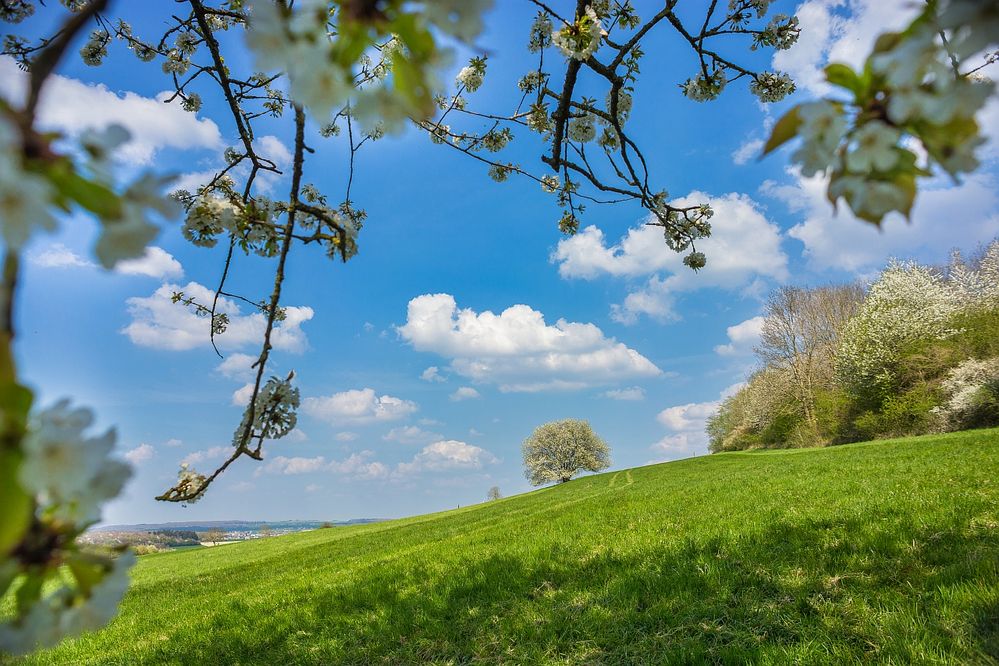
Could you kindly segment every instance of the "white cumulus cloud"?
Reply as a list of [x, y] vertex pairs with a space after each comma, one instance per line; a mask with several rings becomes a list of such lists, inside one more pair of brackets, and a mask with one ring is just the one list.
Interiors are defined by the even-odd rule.
[[612, 338], [607, 338], [595, 324], [571, 322], [560, 319], [552, 325], [547, 324], [543, 314], [526, 305], [513, 305], [497, 315], [490, 311], [476, 312], [470, 308], [459, 309], [453, 296], [446, 294], [426, 294], [409, 301], [406, 324], [397, 329], [401, 337], [419, 351], [432, 352], [451, 359], [450, 369], [460, 375], [478, 382], [497, 383], [502, 391], [535, 391], [549, 389], [576, 389], [624, 379], [657, 376], [662, 372], [647, 358]]
[[124, 454], [124, 458], [134, 465], [137, 465], [152, 458], [155, 453], [154, 447], [146, 443], [139, 444], [139, 446], [128, 451]]
[[96, 264], [86, 259], [61, 243], [56, 243], [38, 252], [30, 253], [27, 257], [29, 263], [42, 268], [96, 268]]
[[182, 266], [171, 254], [159, 247], [150, 246], [145, 249], [144, 255], [138, 258], [121, 261], [116, 265], [114, 270], [119, 273], [130, 275], [141, 275], [159, 279], [178, 278], [182, 277], [184, 273]]
[[629, 388], [617, 389], [609, 390], [601, 394], [604, 397], [615, 400], [624, 401], [639, 401], [645, 399], [645, 391], [640, 387], [631, 387]]
[[407, 463], [401, 463], [397, 466], [396, 474], [405, 475], [426, 471], [442, 471], [460, 469], [480, 469], [487, 465], [499, 462], [497, 458], [485, 449], [456, 440], [443, 440], [428, 445], [415, 455], [412, 461]]
[[428, 431], [414, 425], [397, 427], [392, 429], [381, 438], [384, 440], [397, 442], [403, 444], [414, 444], [427, 443], [442, 439], [440, 434]]
[[[172, 302], [171, 296], [179, 290], [202, 305], [210, 306], [215, 292], [195, 282], [190, 282], [185, 286], [166, 283], [150, 296], [128, 298], [127, 305], [132, 321], [121, 330], [135, 345], [174, 351], [188, 350], [210, 345], [208, 318], [198, 316], [191, 307]], [[234, 350], [258, 343], [262, 339], [267, 320], [262, 313], [242, 314], [240, 307], [233, 301], [223, 297], [218, 300], [217, 312], [226, 314], [229, 318], [227, 330], [214, 338], [220, 350]], [[307, 336], [300, 326], [314, 316], [313, 308], [305, 306], [288, 306], [285, 320], [276, 323], [270, 340], [275, 349], [297, 353], [305, 351], [308, 345]]]
[[656, 418], [670, 432], [649, 448], [658, 455], [655, 461], [669, 460], [706, 453], [709, 439], [705, 431], [707, 420], [716, 413], [723, 400], [732, 395], [744, 385], [739, 382], [724, 389], [717, 400], [672, 406], [660, 411]]
[[254, 371], [251, 365], [258, 360], [258, 357], [243, 353], [234, 353], [225, 357], [216, 367], [216, 371], [228, 378], [233, 379], [248, 381], [253, 377]]
[[[143, 257], [118, 262], [112, 272], [127, 275], [140, 275], [162, 279], [181, 277], [184, 272], [181, 264], [170, 254], [161, 248], [154, 246], [148, 246]], [[42, 268], [77, 268], [98, 269], [98, 265], [61, 243], [56, 243], [27, 256], [29, 263]]]
[[481, 397], [480, 393], [474, 387], [463, 386], [455, 390], [449, 397], [451, 401], [460, 401], [474, 399]]
[[960, 185], [941, 183], [921, 187], [909, 222], [897, 214], [887, 215], [880, 229], [853, 216], [845, 205], [834, 211], [825, 196], [826, 182], [824, 177], [803, 178], [795, 170], [788, 170], [790, 184], [764, 183], [763, 191], [783, 201], [791, 211], [803, 213], [804, 219], [789, 230], [787, 234], [803, 244], [803, 253], [811, 269], [818, 271], [834, 269], [863, 274], [880, 267], [892, 256], [917, 257], [929, 261], [941, 261], [952, 247], [972, 248], [999, 235], [999, 180], [994, 173], [979, 172], [966, 177]]
[[763, 316], [756, 316], [727, 328], [726, 330], [729, 341], [727, 344], [719, 345], [714, 348], [716, 353], [723, 356], [736, 356], [750, 354], [759, 341], [765, 319]]
[[[178, 101], [170, 104], [163, 103], [168, 93], [161, 93], [154, 99], [130, 91], [116, 92], [101, 84], [92, 84], [60, 75], [53, 75], [47, 81], [40, 98], [39, 113], [41, 127], [75, 136], [87, 129], [103, 128], [114, 122], [123, 126], [132, 134], [132, 139], [122, 147], [118, 154], [121, 159], [132, 164], [150, 164], [159, 150], [166, 148], [188, 150], [200, 148], [217, 149], [222, 146], [222, 138], [218, 127], [211, 119], [199, 119], [196, 115], [183, 110]], [[9, 99], [21, 100], [26, 90], [27, 74], [19, 69], [12, 57], [0, 57], [0, 92]]]
[[347, 390], [327, 396], [305, 398], [302, 402], [302, 411], [311, 416], [335, 424], [359, 424], [397, 420], [406, 417], [419, 409], [414, 402], [388, 395], [378, 396], [373, 388]]
[[420, 378], [425, 381], [433, 383], [438, 383], [445, 382], [446, 378], [440, 374], [439, 368], [436, 366], [430, 366], [421, 373]]
[[631, 229], [617, 244], [609, 245], [602, 231], [592, 225], [572, 237], [560, 241], [551, 258], [564, 278], [593, 279], [602, 275], [630, 278], [650, 276], [644, 286], [629, 292], [623, 303], [613, 306], [613, 318], [623, 323], [633, 323], [642, 315], [663, 321], [675, 319], [674, 302], [677, 294], [707, 288], [718, 288], [751, 293], [759, 290], [769, 281], [782, 281], [788, 278], [788, 258], [782, 247], [782, 236], [779, 227], [765, 216], [757, 202], [745, 195], [732, 193], [715, 198], [701, 192], [694, 192], [686, 197], [673, 201], [674, 205], [681, 206], [709, 203], [714, 210], [711, 236], [698, 242], [696, 248], [706, 254], [708, 262], [705, 268], [696, 273], [682, 264], [683, 256], [671, 251], [665, 244], [660, 227], [644, 225]]
[[381, 462], [372, 460], [374, 452], [365, 450], [351, 455], [341, 461], [327, 459], [323, 456], [309, 457], [295, 457], [277, 456], [271, 459], [264, 465], [256, 470], [255, 475], [259, 476], [263, 474], [298, 475], [321, 472], [335, 474], [359, 480], [366, 480], [383, 478], [389, 475], [389, 468]]

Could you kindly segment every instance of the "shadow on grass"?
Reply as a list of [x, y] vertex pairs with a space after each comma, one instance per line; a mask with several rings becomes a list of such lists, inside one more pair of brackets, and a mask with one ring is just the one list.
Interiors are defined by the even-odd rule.
[[283, 591], [280, 599], [216, 599], [217, 610], [181, 642], [164, 643], [142, 656], [152, 661], [303, 664], [446, 663], [684, 663], [780, 662], [833, 663], [868, 660], [909, 663], [930, 661], [987, 662], [999, 652], [999, 534], [990, 529], [918, 527], [899, 516], [884, 513], [873, 518], [780, 524], [762, 533], [695, 542], [666, 535], [637, 552], [619, 553], [612, 547], [578, 546], [570, 541], [507, 552], [500, 547], [486, 558], [463, 557], [460, 552], [416, 550], [407, 558], [388, 559], [341, 580], [316, 579]]

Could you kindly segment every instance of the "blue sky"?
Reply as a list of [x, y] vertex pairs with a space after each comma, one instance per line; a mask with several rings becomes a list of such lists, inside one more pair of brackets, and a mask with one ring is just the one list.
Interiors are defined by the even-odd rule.
[[[207, 471], [225, 453], [241, 413], [238, 399], [260, 324], [244, 307], [220, 341], [227, 360], [220, 361], [208, 344], [206, 327], [165, 298], [176, 287], [193, 293], [216, 284], [224, 252], [187, 245], [176, 223], [165, 226], [149, 257], [109, 273], [92, 266], [93, 224], [82, 217], [68, 220], [59, 235], [37, 238], [29, 248], [20, 300], [18, 353], [22, 371], [45, 405], [65, 395], [94, 408], [102, 424], [118, 427], [120, 452], [134, 462], [137, 476], [104, 517], [114, 523], [204, 519], [332, 519], [403, 516], [482, 501], [492, 484], [508, 495], [526, 490], [519, 445], [537, 424], [560, 418], [586, 418], [611, 446], [615, 469], [707, 453], [702, 424], [721, 396], [750, 372], [763, 297], [778, 284], [812, 285], [871, 277], [891, 255], [939, 263], [954, 247], [970, 249], [999, 235], [997, 142], [983, 147], [984, 167], [960, 184], [936, 179], [919, 196], [911, 225], [891, 218], [882, 233], [827, 205], [822, 182], [790, 172], [786, 153], [756, 161], [767, 123], [785, 107], [825, 92], [817, 70], [830, 59], [855, 63], [879, 30], [902, 25], [910, 15], [905, 1], [811, 0], [776, 4], [772, 12], [798, 13], [804, 34], [789, 52], [748, 54], [754, 67], [790, 71], [800, 90], [777, 108], [762, 109], [739, 83], [708, 105], [685, 100], [676, 86], [694, 71], [691, 56], [673, 34], [661, 30], [648, 43], [629, 127], [648, 159], [653, 178], [676, 197], [714, 204], [714, 236], [701, 245], [710, 265], [697, 275], [681, 266], [636, 206], [589, 207], [579, 235], [569, 240], [558, 233], [555, 200], [525, 178], [494, 184], [480, 165], [411, 131], [370, 145], [360, 152], [352, 199], [369, 213], [356, 258], [346, 264], [330, 262], [308, 247], [294, 250], [283, 301], [292, 308], [273, 358], [276, 373], [295, 369], [304, 401], [297, 433], [268, 447], [264, 463], [242, 460], [217, 481], [204, 501], [186, 508], [154, 501], [185, 458]], [[156, 64], [142, 64], [116, 44], [105, 66], [93, 69], [70, 57], [42, 103], [44, 122], [67, 133], [120, 121], [134, 130], [121, 167], [176, 172], [188, 183], [221, 164], [221, 151], [235, 136], [223, 109], [204, 91], [205, 108], [196, 116], [154, 100], [169, 85]], [[510, 108], [516, 101], [516, 79], [531, 67], [524, 45], [533, 10], [528, 2], [502, 0], [488, 18], [481, 46], [490, 56], [486, 83], [470, 100], [476, 108]], [[305, 178], [339, 201], [346, 173], [344, 145], [314, 137], [317, 153], [307, 164]], [[228, 289], [259, 299], [269, 292], [271, 263], [239, 256]], [[117, 3], [140, 35], [150, 35], [173, 3]], [[289, 146], [287, 121], [260, 124], [261, 150], [280, 161]], [[539, 173], [541, 144], [526, 135], [513, 143], [506, 156]], [[22, 80], [10, 61], [0, 61], [0, 92], [14, 95]], [[999, 134], [999, 110], [994, 100], [982, 115], [990, 138]], [[278, 179], [270, 185], [279, 196], [286, 184]], [[27, 30], [42, 28], [42, 15]]]

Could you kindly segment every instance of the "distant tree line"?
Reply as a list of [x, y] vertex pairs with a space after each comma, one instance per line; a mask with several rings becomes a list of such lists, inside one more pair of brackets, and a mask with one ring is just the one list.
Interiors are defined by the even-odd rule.
[[759, 347], [755, 351], [761, 366], [740, 390], [725, 400], [707, 426], [711, 451], [817, 446], [880, 438], [940, 432], [999, 425], [999, 239], [968, 259], [956, 251], [947, 266], [935, 267], [893, 260], [865, 290], [857, 284], [816, 288], [781, 287], [768, 299]]

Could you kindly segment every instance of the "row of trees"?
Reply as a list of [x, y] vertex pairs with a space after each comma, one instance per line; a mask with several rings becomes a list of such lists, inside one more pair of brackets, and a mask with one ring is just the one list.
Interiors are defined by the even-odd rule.
[[781, 287], [768, 300], [757, 356], [761, 366], [741, 389], [726, 400], [707, 426], [712, 452], [765, 447], [801, 447], [999, 425], [999, 270], [999, 243], [998, 239], [968, 260], [955, 251], [947, 266], [933, 267], [893, 260], [866, 290], [857, 284], [816, 288]]

